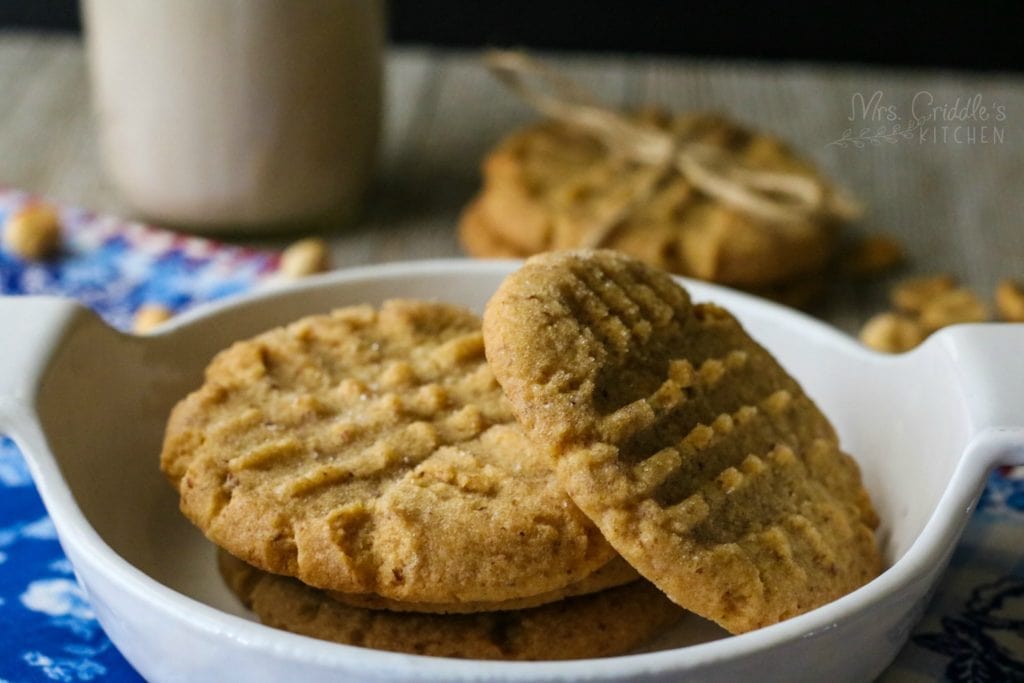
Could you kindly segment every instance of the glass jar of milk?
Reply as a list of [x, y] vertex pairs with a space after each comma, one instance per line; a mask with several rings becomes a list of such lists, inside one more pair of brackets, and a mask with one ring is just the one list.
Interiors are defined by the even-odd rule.
[[209, 233], [280, 231], [346, 221], [356, 213], [370, 180], [381, 121], [382, 54], [385, 37], [383, 0], [83, 0], [94, 101], [103, 159], [111, 180], [129, 205], [148, 219]]

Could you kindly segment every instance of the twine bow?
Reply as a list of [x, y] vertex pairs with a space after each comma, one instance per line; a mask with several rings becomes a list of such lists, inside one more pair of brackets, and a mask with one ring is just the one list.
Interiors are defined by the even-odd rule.
[[647, 201], [668, 176], [678, 172], [693, 186], [736, 210], [771, 223], [787, 225], [804, 224], [816, 218], [829, 217], [848, 220], [860, 215], [860, 208], [855, 201], [818, 180], [802, 175], [744, 167], [736, 154], [724, 148], [677, 137], [669, 133], [636, 124], [621, 113], [597, 103], [591, 95], [575, 83], [522, 53], [513, 51], [490, 51], [484, 55], [484, 64], [497, 78], [537, 111], [550, 118], [590, 133], [612, 153], [655, 169], [627, 204], [617, 209], [592, 231], [582, 246], [597, 247], [604, 243], [617, 225], [639, 205]]

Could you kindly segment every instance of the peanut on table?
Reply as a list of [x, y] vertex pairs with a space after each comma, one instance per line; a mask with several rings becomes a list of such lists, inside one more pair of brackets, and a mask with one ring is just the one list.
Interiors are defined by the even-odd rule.
[[3, 233], [3, 245], [6, 250], [22, 259], [36, 261], [45, 259], [58, 252], [61, 242], [61, 230], [59, 216], [52, 207], [35, 203], [11, 215], [6, 222]]

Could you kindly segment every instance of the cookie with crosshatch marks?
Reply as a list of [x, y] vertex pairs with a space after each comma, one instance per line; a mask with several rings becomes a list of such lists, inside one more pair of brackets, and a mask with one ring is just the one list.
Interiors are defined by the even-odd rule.
[[848, 593], [875, 577], [882, 567], [873, 533], [878, 521], [854, 460], [840, 450], [834, 428], [792, 377], [724, 310], [712, 304], [693, 304], [686, 291], [665, 274], [634, 259], [609, 251], [576, 251], [537, 255], [504, 281], [488, 305], [484, 316], [485, 349], [494, 373], [535, 442], [555, 454], [559, 477], [572, 498], [628, 562], [679, 604], [737, 634], [797, 615]]
[[450, 615], [430, 614], [404, 614], [353, 607], [333, 600], [326, 594], [290, 578], [262, 572], [221, 551], [218, 559], [222, 576], [233, 592], [267, 625], [316, 638], [365, 647], [423, 655], [496, 660], [542, 660], [590, 658], [622, 654], [640, 646], [686, 614], [646, 580], [525, 610]]
[[305, 319], [237, 343], [219, 354], [206, 370], [205, 384], [178, 404], [168, 421], [161, 467], [180, 493], [180, 510], [217, 544], [261, 569], [291, 576], [322, 589], [424, 603], [496, 602], [560, 590], [588, 576], [617, 556], [592, 523], [571, 502], [553, 475], [549, 457], [530, 444], [484, 359], [479, 317], [466, 310], [439, 303], [394, 299], [378, 309], [360, 305]]

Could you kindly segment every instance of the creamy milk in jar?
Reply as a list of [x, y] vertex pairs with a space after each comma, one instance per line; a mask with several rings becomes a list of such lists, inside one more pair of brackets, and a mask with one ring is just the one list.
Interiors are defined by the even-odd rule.
[[260, 231], [307, 227], [312, 222], [344, 220], [356, 211], [372, 170], [381, 117], [382, 50], [385, 39], [383, 0], [85, 0], [83, 6], [94, 99], [103, 158], [111, 179], [126, 201], [144, 217], [205, 232]]

